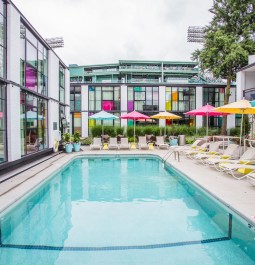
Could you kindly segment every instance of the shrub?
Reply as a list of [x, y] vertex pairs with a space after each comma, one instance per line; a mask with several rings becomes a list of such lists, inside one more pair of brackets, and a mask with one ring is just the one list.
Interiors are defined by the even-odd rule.
[[240, 136], [240, 128], [231, 128], [230, 131], [230, 136]]
[[74, 143], [80, 143], [80, 136], [81, 136], [79, 131], [75, 131], [74, 136], [73, 134], [73, 139]]
[[149, 135], [153, 134], [153, 128], [156, 126], [145, 126], [143, 129], [143, 131], [145, 135]]
[[107, 135], [111, 136], [112, 137], [116, 137], [116, 132], [114, 127], [112, 126], [105, 126], [104, 129], [104, 134]]
[[102, 131], [102, 126], [100, 125], [96, 125], [91, 128], [91, 132], [93, 137], [101, 137]]
[[92, 144], [93, 138], [91, 137], [87, 137], [83, 139], [82, 138], [81, 143], [83, 145], [88, 145]]
[[116, 134], [119, 135], [124, 135], [124, 127], [117, 127], [116, 130]]

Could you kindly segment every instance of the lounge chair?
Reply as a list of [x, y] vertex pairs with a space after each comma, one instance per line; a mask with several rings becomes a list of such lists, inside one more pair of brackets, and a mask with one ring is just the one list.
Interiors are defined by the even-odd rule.
[[158, 148], [159, 149], [169, 149], [169, 146], [166, 142], [165, 144], [164, 137], [162, 136], [156, 136], [156, 140], [155, 144]]
[[239, 179], [238, 180], [246, 178], [246, 175], [251, 172], [255, 170], [255, 165], [245, 164], [226, 164], [223, 166], [222, 164], [223, 170], [223, 172], [232, 175], [235, 179]]
[[95, 138], [97, 137], [93, 138], [93, 142], [90, 146], [90, 150], [97, 149], [101, 150], [102, 149], [102, 145], [101, 138]]
[[255, 186], [255, 171], [251, 171], [251, 172], [245, 175], [244, 177], [246, 177], [249, 183], [253, 186]]
[[222, 170], [219, 166], [219, 163], [224, 162], [224, 159], [230, 160], [231, 159], [236, 159], [239, 157], [240, 147], [239, 145], [235, 144], [230, 144], [223, 152], [221, 155], [212, 155], [206, 159], [203, 160], [204, 164], [206, 164], [213, 167], [219, 171], [223, 171]]
[[146, 137], [143, 137], [139, 136], [138, 139], [138, 148], [141, 149], [148, 149], [149, 147], [146, 141]]
[[128, 141], [128, 138], [120, 138], [120, 142], [118, 147], [120, 148], [118, 149], [130, 149], [130, 145]]
[[37, 138], [33, 144], [29, 143], [28, 145], [27, 143], [27, 151], [30, 152], [28, 151], [33, 152], [34, 152], [39, 150], [40, 144], [38, 138]]
[[203, 153], [208, 152], [209, 144], [210, 143], [205, 143], [195, 149], [194, 148], [192, 149], [183, 151], [184, 155], [188, 158], [189, 158], [193, 159], [195, 155], [200, 154], [198, 153]]
[[220, 149], [220, 148], [222, 145], [222, 141], [215, 141], [217, 142], [213, 142], [209, 143], [209, 147], [208, 151], [204, 152], [200, 152], [194, 155], [193, 158], [198, 160], [202, 162], [203, 162], [203, 160], [212, 156], [213, 155], [219, 155], [223, 152]]
[[176, 146], [170, 146], [170, 149], [178, 151], [182, 153], [188, 150], [195, 150], [201, 147], [201, 145], [202, 145], [207, 142], [206, 141], [205, 139], [197, 139], [197, 141], [196, 139], [192, 145]]
[[108, 147], [109, 151], [111, 149], [118, 149], [118, 147], [117, 138], [114, 138], [110, 137]]

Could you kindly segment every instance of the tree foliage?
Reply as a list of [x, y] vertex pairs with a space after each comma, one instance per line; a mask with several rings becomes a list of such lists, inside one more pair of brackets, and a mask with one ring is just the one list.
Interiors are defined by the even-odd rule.
[[[219, 78], [219, 77], [227, 80], [227, 86], [225, 92], [225, 100], [224, 104], [229, 104], [230, 88], [231, 82], [235, 81], [236, 71], [246, 65], [248, 61], [248, 54], [254, 54], [255, 50], [255, 18], [254, 14], [255, 10], [255, 0], [215, 0], [213, 6], [210, 10], [213, 14], [212, 20], [208, 26], [205, 29], [204, 45], [202, 49], [194, 51], [192, 55], [192, 60], [197, 60], [202, 71], [211, 71], [215, 77]], [[222, 133], [225, 134], [226, 130], [226, 118], [223, 118]]]

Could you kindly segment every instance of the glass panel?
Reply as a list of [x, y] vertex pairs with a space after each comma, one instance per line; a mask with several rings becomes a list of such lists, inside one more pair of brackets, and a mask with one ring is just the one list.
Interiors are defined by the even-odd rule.
[[111, 91], [108, 92], [104, 91], [103, 92], [102, 99], [105, 100], [113, 100], [113, 92]]
[[27, 41], [26, 44], [27, 42], [27, 63], [28, 63], [35, 68], [37, 67], [37, 49]]
[[36, 69], [27, 64], [26, 67], [26, 85], [25, 85], [27, 88], [32, 90], [35, 91], [37, 90], [37, 73]]
[[5, 69], [5, 50], [4, 48], [0, 46], [0, 77], [4, 77]]
[[[5, 46], [5, 20], [1, 14], [0, 15], [0, 45]], [[2, 2], [1, 0], [0, 2]]]
[[37, 46], [37, 40], [33, 34], [26, 28], [26, 37], [36, 48]]

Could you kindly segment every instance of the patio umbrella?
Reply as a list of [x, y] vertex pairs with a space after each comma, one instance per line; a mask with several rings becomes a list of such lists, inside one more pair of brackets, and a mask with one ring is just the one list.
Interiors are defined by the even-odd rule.
[[[164, 111], [166, 112], [161, 112], [155, 115], [151, 116], [151, 118], [156, 119], [163, 119], [168, 120], [172, 119], [170, 120], [177, 119], [181, 119], [182, 117], [169, 112]], [[165, 125], [165, 130], [164, 135], [166, 135], [166, 127]]]
[[[89, 119], [98, 120], [102, 120], [100, 121], [107, 120], [111, 120], [118, 119], [119, 117], [112, 114], [104, 111], [101, 111], [95, 114], [90, 116]], [[102, 125], [102, 135], [104, 132], [104, 122]]]
[[187, 115], [193, 116], [191, 115], [198, 116], [206, 116], [206, 136], [208, 136], [208, 124], [209, 116], [215, 116], [226, 115], [229, 113], [224, 113], [217, 111], [215, 111], [215, 107], [214, 107], [211, 105], [207, 104], [203, 106], [194, 110], [184, 113]]
[[139, 119], [146, 119], [150, 118], [150, 117], [138, 112], [134, 110], [134, 111], [131, 112], [120, 116], [121, 119], [129, 119], [134, 120], [134, 143], [135, 141], [135, 123], [136, 123], [135, 121]]
[[240, 139], [240, 147], [241, 145], [242, 136], [243, 120], [243, 115], [246, 114], [255, 114], [255, 107], [252, 107], [252, 106], [248, 100], [243, 99], [220, 107], [214, 109], [214, 111], [218, 112], [236, 114], [241, 114], [242, 116], [241, 122]]

